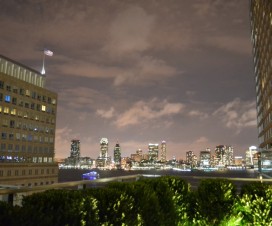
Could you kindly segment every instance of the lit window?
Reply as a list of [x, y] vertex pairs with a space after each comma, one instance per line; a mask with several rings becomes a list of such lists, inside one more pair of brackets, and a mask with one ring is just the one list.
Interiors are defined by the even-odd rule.
[[9, 114], [9, 108], [8, 107], [4, 107], [4, 112], [5, 114]]
[[44, 105], [42, 105], [42, 109], [40, 110], [45, 111], [46, 111], [46, 106]]
[[27, 135], [26, 134], [22, 134], [22, 140], [26, 140], [27, 139]]
[[56, 103], [56, 99], [52, 99], [52, 104], [55, 105]]
[[16, 109], [11, 109], [11, 115], [16, 115]]
[[2, 106], [0, 106], [0, 114], [2, 111]]
[[20, 134], [21, 133], [16, 133], [16, 140], [20, 140], [20, 136], [21, 138]]
[[26, 96], [30, 96], [30, 91], [29, 90], [25, 90], [25, 94]]
[[11, 97], [8, 95], [6, 95], [5, 98], [5, 102], [9, 102], [8, 103], [11, 101]]

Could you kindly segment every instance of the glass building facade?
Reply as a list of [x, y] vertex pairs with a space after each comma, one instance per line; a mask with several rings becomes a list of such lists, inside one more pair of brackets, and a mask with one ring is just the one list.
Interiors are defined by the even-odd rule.
[[250, 7], [251, 33], [253, 48], [254, 67], [256, 86], [256, 93], [257, 119], [258, 133], [260, 157], [264, 160], [260, 161], [260, 166], [264, 165], [264, 168], [271, 168], [272, 164], [272, 93], [272, 1], [264, 0], [250, 0]]

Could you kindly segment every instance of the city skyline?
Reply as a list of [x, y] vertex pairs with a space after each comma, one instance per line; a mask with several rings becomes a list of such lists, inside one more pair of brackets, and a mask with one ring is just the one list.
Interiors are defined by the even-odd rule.
[[140, 148], [145, 150], [146, 144], [166, 140], [167, 144], [167, 159], [174, 157], [185, 159], [186, 151], [200, 152], [205, 147], [214, 147], [220, 144], [232, 145], [240, 156], [252, 145], [258, 146], [256, 119], [255, 87], [248, 1], [208, 1], [204, 0], [190, 1], [105, 1], [43, 1], [26, 1], [23, 5], [14, 0], [1, 2], [0, 24], [2, 33], [0, 39], [0, 53], [41, 72], [44, 47], [55, 53], [52, 57], [47, 57], [45, 61], [47, 88], [58, 93], [57, 125], [56, 134], [56, 157], [66, 157], [69, 153], [71, 139], [80, 139], [82, 155], [96, 158], [99, 150], [99, 140], [103, 137], [110, 137], [109, 142], [113, 145], [118, 139], [126, 155]]

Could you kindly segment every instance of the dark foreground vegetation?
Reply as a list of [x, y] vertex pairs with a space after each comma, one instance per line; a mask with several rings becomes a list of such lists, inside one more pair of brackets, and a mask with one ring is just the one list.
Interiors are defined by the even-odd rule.
[[102, 225], [107, 226], [111, 225], [116, 226], [130, 226], [139, 225], [150, 226], [201, 225], [218, 225], [222, 226], [247, 225], [272, 225], [272, 189], [271, 185], [260, 183], [255, 183], [245, 184], [242, 188], [240, 194], [237, 194], [235, 185], [230, 181], [223, 179], [208, 179], [202, 180], [196, 191], [190, 190], [190, 185], [184, 180], [178, 177], [167, 177], [147, 179], [142, 179], [136, 182], [122, 183], [114, 182], [103, 188], [96, 188], [81, 190], [51, 190], [25, 197], [21, 207], [17, 206], [12, 206], [4, 202], [0, 202], [0, 219], [1, 225], [11, 226], [13, 225], [26, 226], [52, 226], [56, 225], [91, 226]]

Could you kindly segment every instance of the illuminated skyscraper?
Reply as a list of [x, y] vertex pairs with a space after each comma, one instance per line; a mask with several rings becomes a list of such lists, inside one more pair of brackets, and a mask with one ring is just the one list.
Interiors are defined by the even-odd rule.
[[191, 167], [195, 167], [197, 164], [197, 158], [195, 154], [194, 155], [193, 151], [190, 151], [186, 152], [186, 159], [187, 165], [188, 163]]
[[106, 138], [102, 138], [100, 141], [100, 157], [103, 158], [107, 158], [108, 156], [108, 139]]
[[166, 141], [162, 141], [161, 146], [161, 162], [166, 162]]
[[200, 166], [203, 167], [210, 167], [211, 163], [211, 153], [209, 148], [208, 148], [204, 151], [200, 151]]
[[110, 159], [109, 161], [108, 152], [108, 145], [109, 143], [107, 138], [102, 138], [100, 141], [100, 154], [97, 160], [97, 166], [100, 167], [106, 167], [109, 163]]
[[233, 148], [232, 146], [218, 145], [215, 150], [215, 156], [217, 160], [216, 166], [217, 165], [224, 166], [228, 165], [232, 165], [233, 163], [234, 158], [233, 153]]
[[159, 151], [159, 144], [152, 144], [150, 143], [148, 147], [148, 153], [149, 161], [154, 162], [158, 161]]
[[80, 158], [80, 140], [74, 139], [72, 141], [71, 139], [71, 144], [70, 157], [68, 158], [69, 162], [69, 164], [74, 165], [74, 166], [78, 164], [79, 164]]
[[252, 37], [254, 60], [254, 66], [256, 86], [257, 102], [257, 119], [259, 138], [259, 147], [264, 150], [272, 150], [272, 82], [272, 1], [262, 0], [250, 0], [250, 9]]
[[71, 141], [71, 146], [70, 157], [79, 159], [80, 157], [80, 140], [77, 140], [75, 139]]
[[117, 142], [114, 148], [114, 162], [117, 167], [119, 167], [121, 164], [121, 148], [119, 144], [119, 142]]
[[246, 152], [246, 157], [245, 162], [246, 160], [246, 166], [249, 167], [254, 168], [258, 168], [258, 152], [257, 147], [253, 146], [251, 146]]
[[8, 58], [0, 55], [0, 148], [0, 184], [6, 184], [24, 186], [35, 186], [56, 183], [58, 180], [58, 165], [54, 162], [55, 148], [55, 132], [56, 120], [57, 94], [44, 88], [46, 77], [39, 72]]

